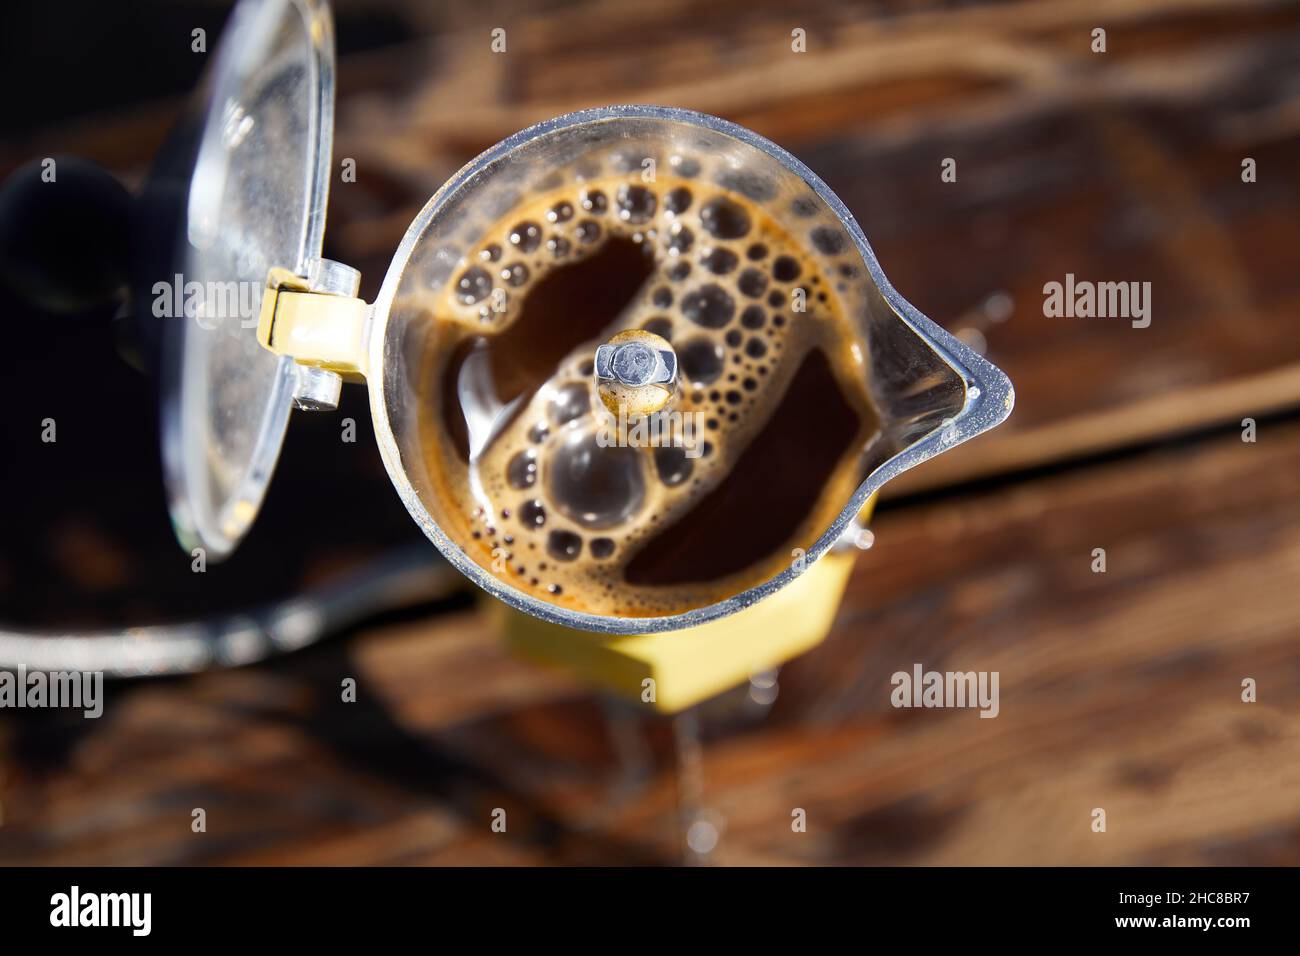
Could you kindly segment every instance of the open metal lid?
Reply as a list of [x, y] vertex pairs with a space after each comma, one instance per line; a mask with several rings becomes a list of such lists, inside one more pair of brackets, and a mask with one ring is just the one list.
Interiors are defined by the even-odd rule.
[[241, 0], [222, 36], [204, 86], [196, 154], [174, 260], [177, 274], [166, 277], [171, 287], [154, 301], [155, 315], [163, 315], [162, 446], [170, 509], [177, 537], [186, 548], [203, 547], [211, 560], [226, 556], [237, 546], [258, 512], [280, 452], [298, 380], [293, 360], [265, 351], [257, 341], [258, 311], [270, 268], [281, 267], [306, 276], [321, 255], [333, 130], [334, 50], [330, 11], [324, 0]]

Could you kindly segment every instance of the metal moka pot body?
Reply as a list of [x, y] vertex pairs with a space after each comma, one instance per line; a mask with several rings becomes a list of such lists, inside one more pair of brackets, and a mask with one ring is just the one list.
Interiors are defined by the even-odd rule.
[[[796, 157], [752, 131], [710, 115], [656, 106], [613, 106], [573, 113], [540, 123], [497, 144], [460, 170], [423, 208], [403, 238], [372, 311], [366, 373], [377, 439], [389, 476], [412, 517], [448, 560], [483, 590], [513, 608], [561, 627], [619, 635], [643, 634], [697, 627], [752, 606], [786, 587], [838, 544], [857, 536], [859, 517], [876, 491], [894, 476], [999, 424], [1014, 405], [1012, 385], [1001, 371], [920, 313], [890, 285], [860, 227], [838, 197]], [[523, 592], [466, 553], [441, 527], [415, 416], [420, 397], [408, 359], [420, 352], [427, 313], [417, 306], [424, 289], [443, 287], [463, 263], [481, 210], [500, 210], [522, 189], [606, 151], [636, 165], [648, 159], [664, 170], [682, 156], [708, 156], [730, 183], [768, 195], [779, 190], [798, 210], [799, 228], [831, 227], [851, 245], [862, 267], [845, 296], [866, 352], [864, 366], [872, 398], [881, 416], [881, 433], [865, 452], [864, 480], [817, 539], [801, 544], [804, 558], [770, 579], [712, 604], [664, 617], [623, 617], [573, 610]]]

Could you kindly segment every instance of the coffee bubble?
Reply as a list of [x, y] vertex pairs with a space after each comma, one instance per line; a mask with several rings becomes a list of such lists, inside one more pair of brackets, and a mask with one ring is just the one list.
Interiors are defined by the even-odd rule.
[[549, 498], [561, 513], [584, 527], [598, 529], [614, 528], [636, 513], [643, 501], [645, 491], [640, 456], [636, 449], [624, 447], [601, 447], [593, 432], [571, 434], [553, 453], [548, 463], [546, 478]]
[[737, 282], [738, 289], [747, 297], [756, 299], [761, 298], [767, 289], [768, 283], [767, 276], [759, 269], [747, 268], [740, 275]]
[[671, 342], [672, 324], [670, 320], [661, 316], [650, 319], [640, 327], [644, 330], [660, 337]]
[[586, 414], [590, 407], [589, 393], [588, 386], [583, 383], [574, 383], [565, 386], [558, 391], [549, 408], [551, 419], [556, 425], [563, 425]]
[[690, 190], [685, 187], [678, 187], [668, 192], [665, 198], [665, 208], [668, 212], [678, 215], [685, 212], [690, 206], [693, 198]]
[[820, 226], [813, 229], [810, 235], [811, 242], [818, 251], [828, 255], [835, 255], [844, 251], [845, 237], [842, 230], [826, 226]]
[[685, 317], [698, 325], [713, 329], [721, 328], [729, 323], [734, 315], [735, 305], [733, 298], [720, 286], [714, 283], [709, 283], [683, 297], [682, 304], [682, 312]]
[[556, 560], [568, 562], [576, 560], [580, 555], [582, 547], [582, 538], [575, 533], [563, 530], [554, 530], [547, 537], [547, 553]]
[[689, 251], [693, 243], [694, 235], [689, 228], [680, 223], [675, 223], [665, 232], [664, 243], [671, 254], [683, 254]]
[[790, 256], [783, 255], [776, 258], [773, 263], [772, 268], [773, 277], [780, 282], [787, 282], [795, 280], [800, 274], [801, 268], [797, 260]]
[[701, 258], [701, 264], [710, 272], [716, 275], [725, 275], [735, 269], [738, 262], [738, 257], [728, 249], [716, 246]]
[[517, 453], [510, 460], [507, 470], [507, 480], [514, 489], [525, 489], [535, 484], [537, 476], [537, 457], [535, 452], [531, 450], [524, 450]]
[[749, 234], [751, 223], [750, 216], [741, 205], [724, 196], [712, 199], [702, 207], [700, 215], [701, 221], [705, 229], [717, 239], [737, 239]]
[[617, 204], [619, 216], [624, 221], [635, 224], [641, 224], [647, 222], [654, 214], [657, 200], [652, 192], [644, 187], [636, 185], [625, 185], [619, 189], [617, 197]]
[[661, 482], [670, 487], [682, 484], [690, 477], [692, 470], [692, 463], [683, 448], [670, 445], [655, 448], [653, 455], [657, 473]]
[[719, 377], [723, 366], [724, 356], [723, 350], [709, 337], [698, 337], [690, 340], [677, 350], [678, 361], [682, 372], [691, 383], [698, 385], [708, 385]]
[[521, 252], [530, 253], [534, 251], [540, 246], [542, 235], [540, 226], [536, 222], [526, 221], [517, 224], [511, 232], [509, 238], [510, 243]]
[[519, 509], [519, 519], [525, 528], [538, 528], [544, 525], [546, 521], [546, 513], [544, 504], [539, 500], [531, 499], [524, 502]]
[[461, 274], [456, 286], [459, 299], [463, 304], [470, 305], [480, 302], [492, 292], [492, 280], [487, 271], [479, 267], [472, 267]]

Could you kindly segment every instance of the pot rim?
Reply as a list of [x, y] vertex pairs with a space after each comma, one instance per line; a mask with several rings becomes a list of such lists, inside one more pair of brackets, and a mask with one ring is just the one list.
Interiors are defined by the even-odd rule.
[[486, 167], [527, 142], [569, 127], [611, 120], [645, 118], [690, 124], [727, 136], [770, 155], [809, 186], [835, 214], [853, 240], [885, 303], [962, 381], [966, 397], [961, 410], [953, 418], [888, 459], [867, 476], [827, 530], [806, 551], [803, 571], [832, 547], [863, 508], [868, 498], [889, 480], [928, 459], [998, 425], [1008, 417], [1015, 402], [1012, 384], [1003, 372], [917, 310], [896, 291], [885, 276], [864, 233], [845, 205], [816, 174], [789, 152], [752, 131], [712, 115], [684, 109], [645, 105], [615, 105], [573, 112], [533, 125], [497, 143], [460, 169], [428, 201], [409, 226], [391, 262], [373, 307], [367, 382], [377, 442], [387, 473], [412, 518], [450, 563], [480, 588], [509, 606], [556, 625], [611, 635], [647, 634], [695, 627], [743, 610], [779, 590], [803, 572], [791, 566], [771, 579], [716, 603], [677, 614], [654, 617], [621, 617], [566, 609], [522, 592], [477, 563], [438, 526], [421, 502], [405, 472], [384, 403], [385, 341], [390, 311], [400, 282], [413, 250], [429, 224], [452, 195]]

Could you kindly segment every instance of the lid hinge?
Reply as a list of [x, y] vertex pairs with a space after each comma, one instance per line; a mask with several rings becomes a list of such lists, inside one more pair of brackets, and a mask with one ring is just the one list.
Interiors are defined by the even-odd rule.
[[[259, 344], [273, 353], [290, 357], [300, 366], [298, 405], [307, 408], [329, 408], [336, 404], [338, 378], [360, 381], [364, 378], [369, 321], [369, 305], [356, 296], [360, 276], [353, 268], [327, 260], [317, 260], [307, 278], [284, 268], [272, 268], [269, 272], [260, 310], [257, 334]], [[329, 401], [331, 392], [335, 393], [334, 401]]]

